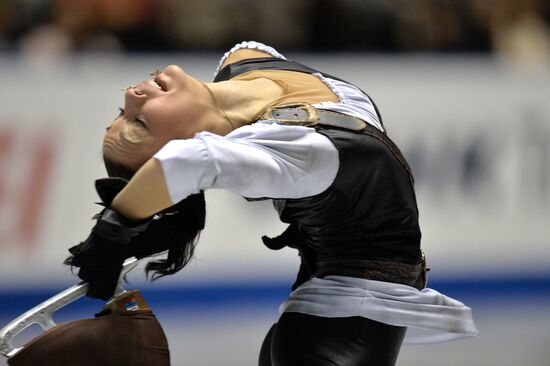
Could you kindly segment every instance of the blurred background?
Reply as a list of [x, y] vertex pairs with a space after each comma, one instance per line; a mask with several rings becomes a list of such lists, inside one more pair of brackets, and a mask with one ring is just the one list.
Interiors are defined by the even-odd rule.
[[[403, 347], [398, 365], [550, 365], [550, 2], [543, 0], [183, 0], [0, 0], [0, 327], [33, 306], [78, 281], [62, 263], [68, 248], [86, 238], [92, 225], [91, 217], [99, 208], [92, 181], [105, 175], [101, 159], [102, 133], [124, 101], [120, 89], [144, 79], [157, 68], [176, 63], [201, 80], [210, 81], [221, 56], [239, 41], [254, 40], [271, 45], [286, 56], [354, 83], [374, 97], [392, 137], [401, 147], [415, 172], [424, 245], [431, 269], [429, 286], [472, 306], [480, 331], [479, 338], [445, 344]], [[140, 268], [130, 275], [128, 288], [140, 288], [155, 310], [168, 335], [174, 365], [255, 365], [262, 338], [278, 315], [278, 305], [286, 298], [298, 266], [298, 255], [289, 248], [274, 253], [261, 246], [260, 235], [277, 235], [283, 228], [268, 202], [246, 203], [242, 198], [216, 190], [207, 193], [207, 225], [193, 262], [176, 276], [150, 284]], [[84, 298], [63, 310], [56, 320], [60, 321], [93, 316], [103, 303]], [[36, 328], [17, 340], [17, 346], [37, 332]]]

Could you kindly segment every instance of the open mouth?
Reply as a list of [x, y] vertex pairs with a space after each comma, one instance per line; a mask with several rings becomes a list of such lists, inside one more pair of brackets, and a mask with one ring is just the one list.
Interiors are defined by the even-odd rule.
[[167, 86], [165, 82], [157, 75], [152, 81], [153, 81], [153, 86], [162, 91], [167, 91]]

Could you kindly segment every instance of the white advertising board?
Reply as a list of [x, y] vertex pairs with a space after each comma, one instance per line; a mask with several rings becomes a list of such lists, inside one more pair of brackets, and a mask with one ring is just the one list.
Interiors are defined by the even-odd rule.
[[[489, 59], [380, 58], [354, 55], [314, 57], [310, 55], [293, 55], [296, 59], [355, 83], [369, 93], [379, 106], [390, 134], [407, 156], [415, 172], [424, 243], [432, 268], [443, 274], [470, 275], [545, 271], [550, 265], [550, 69], [529, 73], [512, 70]], [[85, 239], [92, 224], [91, 217], [99, 208], [93, 186], [94, 179], [105, 175], [101, 158], [101, 142], [104, 129], [123, 101], [121, 88], [146, 78], [152, 70], [173, 63], [179, 64], [198, 78], [209, 81], [219, 58], [213, 54], [121, 58], [115, 57], [86, 56], [49, 63], [32, 62], [9, 56], [0, 56], [0, 168], [0, 285], [56, 283], [74, 281], [67, 268], [61, 265], [69, 247]], [[180, 278], [230, 280], [293, 277], [298, 256], [290, 249], [273, 253], [261, 246], [260, 235], [277, 233], [284, 228], [267, 202], [249, 203], [231, 194], [215, 191], [207, 194], [207, 227], [198, 246], [197, 258]]]

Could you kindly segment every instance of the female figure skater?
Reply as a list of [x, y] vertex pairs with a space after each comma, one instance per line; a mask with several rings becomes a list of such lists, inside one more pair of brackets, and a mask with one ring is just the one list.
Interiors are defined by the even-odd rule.
[[[210, 188], [224, 189], [251, 199], [272, 199], [282, 221], [289, 224], [287, 230], [277, 238], [262, 237], [264, 243], [273, 250], [288, 246], [298, 249], [301, 259], [301, 265], [291, 294], [281, 307], [282, 315], [265, 337], [258, 364], [275, 366], [300, 365], [394, 365], [405, 335], [412, 342], [443, 341], [477, 334], [470, 309], [461, 303], [426, 287], [426, 268], [420, 246], [421, 238], [412, 174], [404, 157], [387, 135], [380, 114], [370, 97], [352, 84], [289, 60], [272, 48], [256, 42], [242, 42], [226, 53], [221, 60], [213, 83], [203, 83], [174, 65], [152, 74], [152, 78], [126, 90], [124, 108], [108, 128], [104, 137], [103, 152], [109, 176], [128, 178], [128, 183], [118, 180], [99, 180], [96, 185], [105, 205], [89, 238], [71, 251], [73, 256], [68, 262], [80, 268], [79, 276], [91, 283], [90, 297], [110, 298], [122, 260], [132, 255], [142, 256], [168, 249], [168, 258], [148, 264], [148, 269], [160, 276], [174, 273], [183, 267], [191, 257], [197, 235], [204, 225], [204, 203], [202, 192]], [[179, 216], [178, 224], [162, 224]]]

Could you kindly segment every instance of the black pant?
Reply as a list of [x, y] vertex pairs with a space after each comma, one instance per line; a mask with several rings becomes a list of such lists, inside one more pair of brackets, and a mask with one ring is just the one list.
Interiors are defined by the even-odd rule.
[[271, 327], [263, 343], [260, 353], [259, 366], [326, 366], [330, 365], [347, 366], [394, 366], [406, 331], [406, 327], [396, 327], [361, 317], [327, 318], [298, 313], [284, 313], [276, 324]]

